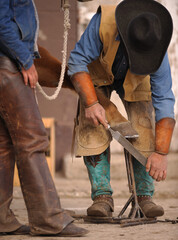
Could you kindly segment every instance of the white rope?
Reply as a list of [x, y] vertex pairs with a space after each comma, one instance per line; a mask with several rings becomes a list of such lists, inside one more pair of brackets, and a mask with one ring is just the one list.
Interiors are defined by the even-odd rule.
[[56, 89], [53, 95], [49, 96], [46, 94], [42, 88], [39, 83], [36, 84], [38, 88], [39, 92], [41, 92], [44, 97], [49, 100], [53, 100], [56, 99], [61, 89], [64, 79], [65, 72], [66, 68], [67, 50], [68, 31], [69, 28], [70, 30], [70, 26], [69, 9], [69, 5], [67, 4], [63, 6], [64, 12], [64, 34], [63, 39], [64, 37], [63, 48], [63, 52], [62, 50], [63, 57], [62, 62], [61, 73], [57, 88]]

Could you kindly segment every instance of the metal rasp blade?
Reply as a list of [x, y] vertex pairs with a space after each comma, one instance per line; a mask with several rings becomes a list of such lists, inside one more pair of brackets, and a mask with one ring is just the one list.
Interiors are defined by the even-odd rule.
[[129, 153], [133, 156], [144, 166], [146, 166], [147, 160], [148, 159], [144, 157], [130, 142], [117, 131], [115, 131], [109, 126], [108, 125], [108, 130], [109, 130], [113, 138], [121, 144]]

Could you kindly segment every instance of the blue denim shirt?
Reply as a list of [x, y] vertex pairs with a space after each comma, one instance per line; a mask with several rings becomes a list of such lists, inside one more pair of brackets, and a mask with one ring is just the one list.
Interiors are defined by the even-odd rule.
[[[81, 71], [89, 72], [87, 66], [91, 62], [99, 57], [103, 46], [99, 36], [99, 31], [101, 15], [102, 14], [98, 13], [94, 15], [85, 31], [81, 37], [81, 38], [76, 44], [75, 48], [71, 52], [68, 63], [69, 68], [68, 72], [69, 76]], [[166, 117], [174, 118], [174, 107], [175, 99], [174, 95], [172, 91], [172, 81], [170, 67], [167, 53], [166, 53], [161, 65], [158, 70], [154, 73], [150, 75], [150, 79], [152, 95], [152, 100], [155, 111], [156, 121]], [[114, 76], [114, 88], [119, 95], [122, 91], [122, 86], [128, 67], [128, 63], [124, 55], [121, 47], [119, 47], [112, 67], [112, 71]], [[119, 34], [116, 40], [119, 40]]]
[[33, 58], [38, 57], [37, 47], [36, 42], [37, 38], [38, 22], [37, 14], [35, 6], [33, 0], [0, 0], [0, 56], [6, 56], [14, 60], [18, 66], [20, 70], [22, 66], [26, 69], [30, 68], [33, 63]]

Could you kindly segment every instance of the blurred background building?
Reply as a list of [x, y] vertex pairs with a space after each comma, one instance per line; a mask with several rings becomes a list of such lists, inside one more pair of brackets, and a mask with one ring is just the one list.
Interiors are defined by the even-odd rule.
[[[63, 160], [71, 151], [72, 135], [77, 104], [77, 96], [69, 90], [62, 89], [57, 99], [52, 101], [46, 100], [39, 92], [37, 94], [39, 105], [42, 117], [55, 118], [55, 128], [56, 162], [56, 170], [60, 170], [62, 167]], [[40, 22], [40, 26], [39, 39], [38, 43], [48, 49], [50, 53], [61, 61], [62, 61], [63, 39], [63, 12], [61, 8], [61, 0], [35, 0], [38, 11]], [[70, 53], [70, 52], [74, 47], [76, 42], [80, 37], [94, 13], [95, 13], [99, 5], [105, 4], [116, 5], [121, 1], [117, 0], [95, 0], [81, 3], [76, 0], [69, 0], [70, 4], [70, 17], [71, 29], [69, 30], [68, 49], [68, 58]], [[173, 90], [176, 96], [178, 96], [178, 80], [177, 82], [178, 74], [178, 0], [159, 0], [170, 12], [173, 18], [174, 29], [172, 41], [168, 49], [173, 81]], [[175, 142], [178, 137], [178, 128], [176, 123], [176, 128], [174, 132], [173, 140], [171, 144], [171, 151], [178, 152], [178, 144]], [[121, 109], [122, 113], [125, 114], [125, 112], [121, 102], [120, 102], [115, 94], [113, 94], [112, 99]], [[117, 144], [113, 141], [111, 148], [113, 152], [118, 152], [122, 151], [122, 147]], [[175, 110], [177, 120], [178, 118], [178, 103], [176, 99]], [[43, 89], [50, 95], [53, 93], [55, 89]]]
[[[56, 170], [59, 170], [61, 168], [62, 160], [66, 154], [70, 153], [71, 149], [72, 137], [74, 118], [76, 113], [77, 97], [75, 94], [68, 90], [62, 89], [59, 94], [56, 100], [49, 101], [44, 98], [42, 94], [37, 92], [37, 96], [40, 110], [42, 117], [55, 119], [55, 134]], [[38, 43], [42, 46], [46, 48], [53, 56], [57, 58], [62, 62], [63, 39], [64, 25], [63, 18], [64, 18], [60, 0], [35, 0], [35, 2], [38, 12], [40, 24], [39, 39]], [[69, 30], [68, 43], [68, 58], [71, 51], [73, 49], [78, 38], [77, 30], [78, 26], [77, 22], [78, 20], [78, 12], [77, 1], [69, 0], [70, 4], [70, 17], [71, 29]], [[53, 94], [55, 89], [50, 89], [44, 88], [45, 92], [51, 95]]]

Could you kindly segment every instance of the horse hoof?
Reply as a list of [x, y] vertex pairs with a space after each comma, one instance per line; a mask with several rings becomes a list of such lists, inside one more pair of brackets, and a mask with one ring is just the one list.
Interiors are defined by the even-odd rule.
[[124, 123], [120, 123], [112, 126], [111, 124], [111, 126], [114, 131], [118, 131], [120, 134], [126, 138], [138, 138], [139, 136], [139, 135], [136, 130], [132, 129], [134, 128], [132, 127], [130, 122], [122, 122]]

